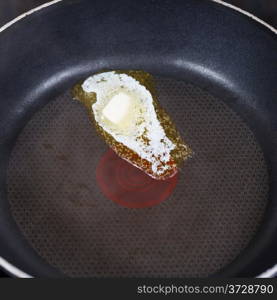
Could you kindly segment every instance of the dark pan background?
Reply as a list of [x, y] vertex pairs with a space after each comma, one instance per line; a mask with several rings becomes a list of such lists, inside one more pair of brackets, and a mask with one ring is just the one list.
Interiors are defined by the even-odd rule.
[[[224, 1], [235, 5], [243, 9], [252, 13], [273, 26], [277, 28], [277, 0], [226, 0]], [[49, 2], [46, 0], [0, 0], [0, 27], [17, 16], [35, 7], [44, 3]], [[0, 271], [0, 277], [8, 277], [4, 273]]]

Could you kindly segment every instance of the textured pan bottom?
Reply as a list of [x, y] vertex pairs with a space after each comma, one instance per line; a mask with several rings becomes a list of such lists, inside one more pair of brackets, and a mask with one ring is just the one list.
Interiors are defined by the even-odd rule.
[[120, 277], [171, 277], [208, 276], [232, 261], [246, 246], [255, 233], [262, 219], [267, 202], [268, 190], [268, 174], [263, 154], [252, 132], [240, 117], [222, 101], [193, 85], [169, 79], [156, 78], [160, 102], [174, 121], [183, 137], [193, 150], [193, 158], [188, 161], [180, 174], [175, 189], [165, 201], [153, 207], [136, 209], [123, 207], [106, 198], [97, 184], [96, 171], [99, 162], [108, 149], [106, 145], [97, 135], [88, 118], [84, 107], [72, 101], [69, 92], [51, 102], [40, 111], [35, 114], [19, 136], [12, 154], [8, 171], [8, 194], [13, 216], [24, 235], [38, 253], [50, 264], [56, 267], [69, 276]]

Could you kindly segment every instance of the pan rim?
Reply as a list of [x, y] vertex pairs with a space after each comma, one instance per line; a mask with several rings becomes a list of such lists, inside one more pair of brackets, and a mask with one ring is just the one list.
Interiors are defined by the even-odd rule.
[[[208, 0], [219, 4], [220, 4], [226, 7], [234, 10], [242, 14], [259, 23], [264, 26], [270, 30], [275, 34], [277, 34], [277, 29], [253, 14], [232, 4], [226, 2], [221, 0]], [[7, 23], [0, 27], [0, 33], [3, 32], [10, 27], [21, 20], [30, 15], [40, 10], [63, 1], [64, 0], [53, 0], [49, 2], [47, 2], [30, 10], [25, 12], [26, 13], [21, 14]]]
[[19, 269], [2, 257], [0, 255], [0, 265], [2, 269], [3, 269], [10, 274], [18, 278], [32, 278], [34, 277], [30, 275]]
[[[0, 27], [0, 34], [15, 24], [29, 16], [43, 9], [58, 3], [62, 2], [64, 0], [52, 0], [34, 8], [22, 14]], [[257, 22], [273, 32], [273, 33], [277, 35], [277, 28], [275, 28], [256, 16], [236, 6], [221, 0], [208, 0], [214, 2], [236, 11], [245, 16], [246, 16], [252, 20]], [[20, 278], [33, 278], [33, 276], [24, 272], [11, 263], [1, 256], [0, 257], [0, 267], [7, 272], [15, 277]], [[274, 277], [276, 274], [277, 264], [272, 267], [256, 277], [260, 278], [265, 278]]]
[[257, 22], [266, 27], [274, 33], [277, 34], [277, 28], [274, 27], [270, 25], [266, 22], [259, 18], [253, 14], [234, 5], [221, 0], [209, 0], [222, 5], [226, 7], [234, 10], [244, 15]]

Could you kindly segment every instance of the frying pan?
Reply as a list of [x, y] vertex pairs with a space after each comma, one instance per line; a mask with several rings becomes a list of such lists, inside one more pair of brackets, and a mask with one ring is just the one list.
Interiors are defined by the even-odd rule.
[[[144, 70], [161, 79], [160, 88], [171, 87], [173, 96], [174, 90], [193, 89], [186, 103], [197, 103], [200, 108], [205, 98], [210, 108], [217, 99], [232, 116], [238, 122], [242, 122], [248, 129], [248, 133], [261, 150], [265, 164], [268, 190], [262, 219], [238, 254], [206, 276], [257, 276], [277, 263], [277, 119], [277, 45], [276, 30], [254, 17], [220, 1], [192, 0], [151, 1], [147, 0], [133, 1], [121, 0], [115, 1], [103, 0], [99, 1], [77, 0], [61, 1], [57, 0], [46, 4], [16, 19], [0, 29], [0, 214], [0, 265], [12, 275], [20, 277], [60, 277], [77, 274], [64, 271], [54, 258], [60, 247], [66, 257], [67, 243], [50, 249], [50, 258], [36, 246], [48, 239], [47, 234], [25, 230], [44, 215], [33, 215], [28, 212], [35, 204], [28, 205], [29, 195], [14, 196], [9, 200], [10, 183], [17, 184], [13, 179], [7, 179], [10, 160], [14, 163], [11, 171], [20, 167], [12, 154], [15, 148], [26, 145], [24, 138], [20, 146], [16, 146], [22, 133], [31, 126], [34, 133], [31, 138], [36, 136], [36, 120], [29, 126], [29, 121], [48, 107], [47, 116], [59, 110], [62, 115], [67, 104], [59, 97], [77, 82], [100, 70]], [[194, 232], [190, 240], [183, 239], [179, 244], [168, 236], [170, 245], [189, 243], [200, 232]], [[245, 201], [251, 205], [256, 195], [239, 198], [238, 205]], [[212, 258], [221, 244], [209, 244], [210, 254]], [[217, 206], [210, 206], [207, 218], [216, 213]], [[215, 130], [225, 126], [225, 118], [218, 122]], [[67, 218], [67, 228], [74, 227], [75, 221]], [[67, 261], [79, 260], [79, 255], [70, 255]], [[17, 180], [22, 183], [30, 174], [28, 172]], [[210, 119], [210, 115], [200, 125], [200, 131]], [[80, 275], [98, 276], [90, 270]], [[134, 275], [154, 275], [148, 270]], [[186, 119], [193, 115], [188, 105]], [[92, 263], [88, 254], [83, 265]], [[246, 149], [251, 142], [247, 141], [241, 149]], [[51, 100], [58, 98], [57, 107]], [[220, 109], [215, 108], [214, 120]], [[214, 227], [216, 233], [220, 225], [216, 223]], [[175, 264], [180, 265], [187, 255]], [[45, 226], [50, 230], [51, 224], [46, 222]], [[110, 276], [123, 274], [109, 272]], [[197, 162], [197, 148], [196, 155], [192, 160]], [[25, 207], [19, 209], [18, 202]], [[56, 237], [57, 244], [62, 235]], [[43, 207], [50, 205], [46, 200]], [[247, 217], [241, 212], [242, 220]], [[166, 211], [167, 205], [160, 205]], [[183, 103], [177, 110], [182, 111]], [[40, 120], [44, 117], [40, 115], [36, 118]], [[21, 190], [27, 188], [23, 183]], [[244, 166], [239, 169], [244, 170], [248, 166]], [[261, 183], [257, 179], [256, 187]], [[189, 131], [196, 127], [196, 122]], [[50, 220], [55, 223], [55, 216]], [[214, 188], [214, 198], [217, 192]], [[177, 275], [182, 276], [182, 270]]]

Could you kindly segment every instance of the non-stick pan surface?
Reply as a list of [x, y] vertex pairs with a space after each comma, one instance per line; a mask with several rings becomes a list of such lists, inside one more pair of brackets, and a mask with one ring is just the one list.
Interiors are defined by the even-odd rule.
[[[57, 98], [66, 92], [73, 84], [91, 74], [102, 70], [121, 69], [136, 69], [148, 71], [157, 78], [157, 84], [174, 81], [174, 88], [179, 85], [179, 90], [193, 89], [193, 94], [175, 100], [179, 110], [186, 109], [202, 117], [198, 130], [212, 123], [211, 128], [229, 128], [226, 137], [237, 136], [235, 130], [244, 132], [242, 139], [230, 140], [228, 146], [243, 140], [240, 153], [248, 154], [260, 162], [252, 171], [250, 183], [252, 190], [263, 191], [259, 198], [243, 197], [238, 200], [255, 205], [254, 218], [258, 219], [253, 228], [249, 223], [243, 229], [252, 228], [251, 236], [246, 245], [241, 244], [241, 253], [232, 253], [231, 260], [220, 266], [221, 270], [210, 268], [211, 274], [199, 271], [197, 275], [212, 275], [214, 270], [225, 276], [253, 276], [273, 265], [277, 258], [271, 255], [276, 249], [275, 237], [277, 233], [276, 156], [276, 144], [277, 46], [276, 35], [266, 27], [237, 12], [213, 2], [193, 0], [181, 1], [95, 1], [77, 0], [56, 3], [25, 18], [0, 33], [0, 106], [0, 168], [1, 180], [0, 223], [1, 257], [25, 272], [34, 276], [51, 276], [75, 275], [70, 270], [66, 272], [48, 259], [47, 252], [38, 250], [38, 236], [27, 231], [26, 223], [20, 225], [20, 211], [26, 212], [22, 219], [32, 223], [35, 219], [31, 212], [37, 212], [26, 195], [16, 193], [11, 184], [17, 183], [17, 189], [28, 175], [16, 181], [13, 177], [6, 177], [21, 168], [13, 165], [8, 171], [9, 163], [20, 161], [13, 152], [20, 154], [21, 141], [26, 139], [26, 130], [44, 118], [48, 121], [52, 105], [53, 117], [59, 108], [62, 115], [71, 109], [63, 98]], [[134, 274], [130, 271], [129, 275], [164, 276], [165, 269], [154, 269]], [[182, 275], [182, 258], [166, 274]], [[192, 233], [187, 240], [175, 240], [169, 235], [171, 244], [182, 249], [182, 242], [190, 243], [193, 239]], [[201, 104], [213, 114], [204, 123]], [[193, 130], [194, 126], [178, 121], [184, 133]], [[33, 130], [37, 139], [45, 131], [35, 126]], [[215, 224], [214, 233], [224, 224], [224, 216], [220, 224]], [[250, 168], [240, 163], [240, 170], [249, 172]], [[210, 213], [216, 212], [219, 204], [215, 201]], [[168, 97], [176, 94], [176, 90], [167, 89]], [[239, 192], [242, 187], [236, 189], [231, 185], [230, 193]], [[30, 209], [20, 210], [21, 205], [31, 204]], [[215, 146], [215, 156], [220, 157], [220, 148]], [[165, 211], [170, 202], [170, 198], [160, 209]], [[74, 219], [68, 218], [68, 222], [74, 229]], [[129, 216], [140, 219], [133, 210]], [[192, 264], [192, 271], [183, 275], [195, 275]], [[164, 103], [170, 108], [170, 102], [165, 98]], [[197, 211], [198, 200], [194, 208], [192, 203], [193, 211]], [[215, 121], [218, 115], [223, 122]], [[16, 194], [23, 197], [16, 201]], [[194, 102], [200, 108], [195, 111]], [[60, 248], [68, 249], [65, 243]], [[201, 220], [201, 209], [197, 217]], [[194, 123], [197, 118], [190, 116]], [[183, 106], [180, 101], [188, 101]], [[213, 248], [221, 248], [216, 243]], [[34, 173], [34, 164], [30, 169]], [[102, 276], [107, 273], [97, 272]], [[253, 163], [248, 156], [247, 161]]]

